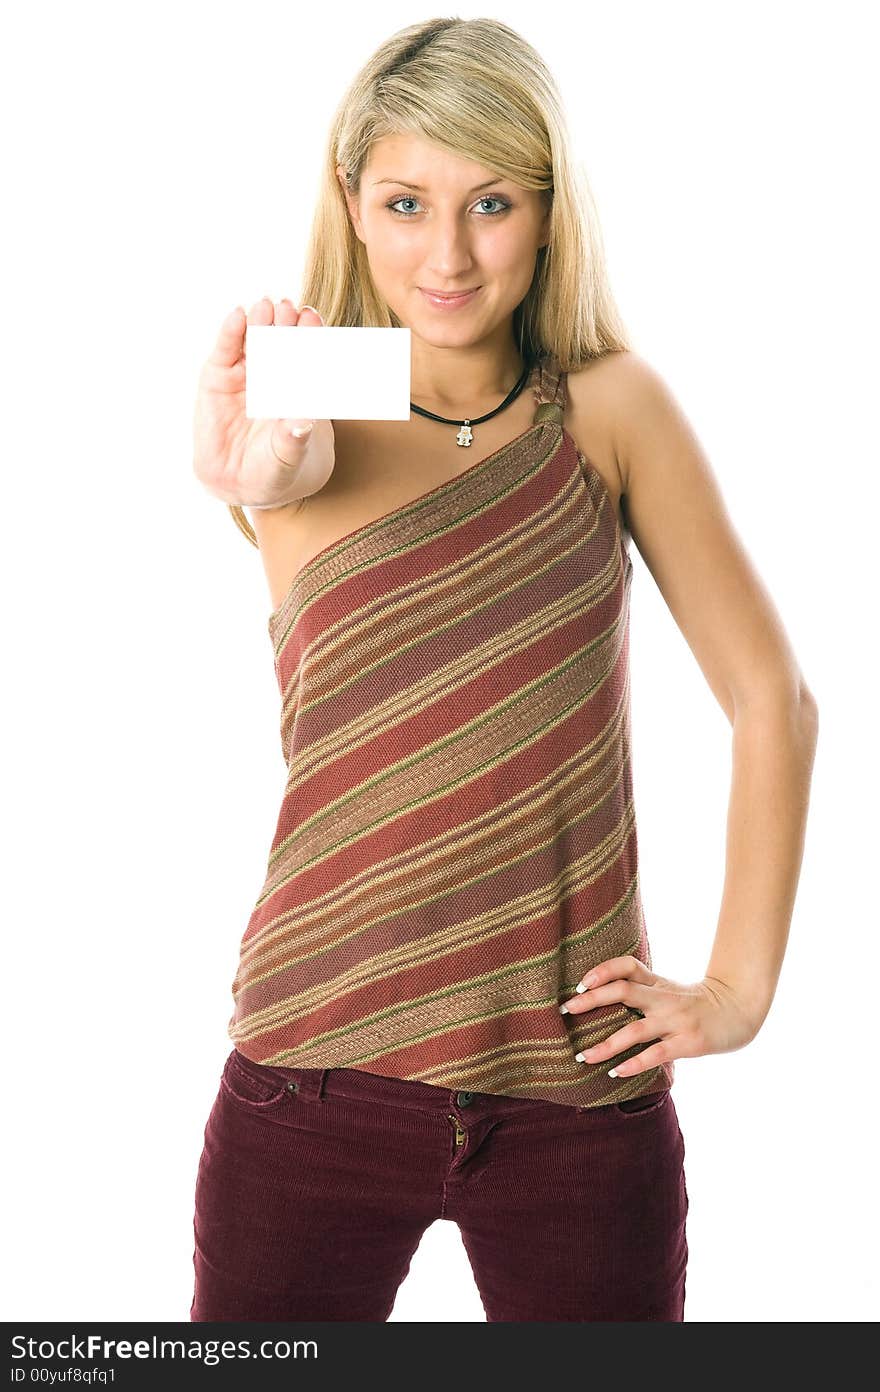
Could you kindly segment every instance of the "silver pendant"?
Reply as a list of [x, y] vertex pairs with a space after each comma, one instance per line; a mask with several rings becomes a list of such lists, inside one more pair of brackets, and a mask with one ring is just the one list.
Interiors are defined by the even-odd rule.
[[457, 434], [457, 444], [460, 446], [468, 446], [472, 443], [473, 433], [467, 420], [465, 420]]

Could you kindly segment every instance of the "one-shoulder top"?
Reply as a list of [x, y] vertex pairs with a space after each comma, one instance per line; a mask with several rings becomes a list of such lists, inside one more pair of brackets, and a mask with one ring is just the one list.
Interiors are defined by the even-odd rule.
[[632, 571], [628, 539], [604, 481], [563, 426], [566, 378], [552, 354], [536, 360], [528, 384], [537, 403], [532, 426], [452, 478], [329, 544], [301, 568], [268, 623], [281, 699], [281, 738], [287, 776], [265, 878], [242, 938], [228, 1033], [237, 1050], [256, 1062], [285, 1067], [346, 1068], [437, 1085], [589, 1108], [672, 1087], [673, 1062], [614, 1080], [608, 1068], [646, 1047], [648, 1040], [592, 1066], [574, 1058], [642, 1014], [621, 1003], [563, 1016], [558, 1008], [594, 964], [626, 953], [652, 966], [640, 889], [631, 768], [629, 606]]

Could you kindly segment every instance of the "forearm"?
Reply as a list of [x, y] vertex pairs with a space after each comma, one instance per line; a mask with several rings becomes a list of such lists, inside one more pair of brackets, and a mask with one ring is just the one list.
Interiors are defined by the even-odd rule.
[[816, 706], [808, 692], [801, 700], [780, 696], [754, 700], [736, 711], [733, 720], [733, 766], [727, 825], [726, 870], [718, 924], [706, 976], [729, 986], [752, 1020], [757, 1034], [773, 1000], [785, 952], [801, 866], [818, 725]]

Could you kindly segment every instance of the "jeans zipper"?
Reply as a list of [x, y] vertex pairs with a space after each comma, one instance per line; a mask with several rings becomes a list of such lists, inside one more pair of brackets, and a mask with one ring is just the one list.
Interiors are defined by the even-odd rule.
[[448, 1114], [449, 1120], [453, 1122], [455, 1126], [455, 1141], [456, 1147], [465, 1144], [467, 1137], [467, 1132], [461, 1125], [459, 1119], [453, 1114]]

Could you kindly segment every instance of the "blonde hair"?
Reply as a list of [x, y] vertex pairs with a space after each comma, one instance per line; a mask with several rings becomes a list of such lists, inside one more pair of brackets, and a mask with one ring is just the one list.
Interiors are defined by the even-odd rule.
[[[415, 133], [528, 189], [541, 191], [552, 207], [548, 245], [539, 248], [532, 285], [513, 315], [513, 331], [525, 362], [552, 353], [563, 371], [572, 371], [596, 357], [631, 346], [609, 287], [599, 221], [587, 177], [573, 156], [565, 115], [555, 82], [539, 54], [514, 30], [494, 18], [435, 18], [405, 27], [382, 44], [355, 77], [339, 104], [331, 126], [306, 256], [301, 300], [317, 310], [326, 325], [400, 328], [400, 320], [376, 292], [363, 243], [355, 234], [336, 169], [341, 165], [349, 191], [356, 194], [374, 142], [387, 135]], [[239, 506], [228, 505], [238, 525], [255, 546], [257, 538]]]

